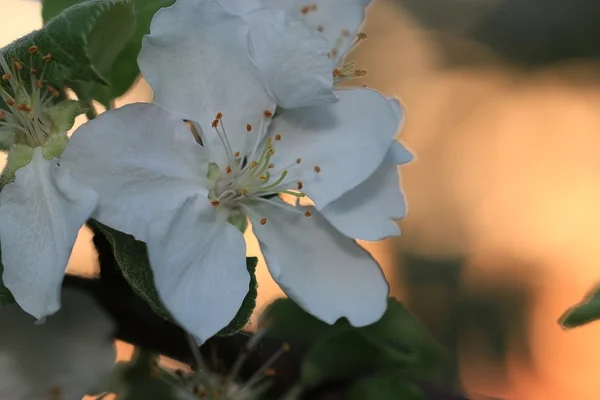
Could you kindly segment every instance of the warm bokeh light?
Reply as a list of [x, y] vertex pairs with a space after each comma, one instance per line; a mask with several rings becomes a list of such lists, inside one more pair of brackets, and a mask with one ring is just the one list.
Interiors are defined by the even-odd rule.
[[[402, 224], [404, 237], [390, 242], [366, 245], [383, 263], [397, 296], [433, 303], [444, 297], [438, 293], [410, 298], [407, 282], [400, 283], [395, 266], [401, 254], [410, 253], [434, 258], [463, 257], [466, 261], [461, 281], [467, 292], [491, 292], [503, 284], [525, 286], [530, 305], [526, 343], [529, 353], [529, 361], [515, 338], [509, 338], [507, 373], [482, 355], [485, 347], [477, 335], [459, 338], [461, 379], [471, 399], [550, 400], [592, 400], [600, 398], [600, 323], [566, 332], [555, 323], [563, 311], [582, 297], [600, 278], [600, 160], [600, 81], [596, 80], [600, 66], [582, 63], [527, 74], [493, 64], [486, 67], [444, 68], [435, 37], [417, 26], [392, 0], [374, 0], [365, 29], [370, 38], [354, 54], [359, 66], [369, 71], [365, 82], [385, 93], [398, 96], [407, 107], [407, 127], [401, 138], [417, 155], [416, 161], [403, 169], [403, 182], [409, 202], [409, 216]], [[0, 46], [41, 25], [39, 3], [25, 0], [2, 0], [5, 6], [0, 16]], [[81, 233], [69, 266], [70, 270], [92, 275], [97, 267], [89, 231]], [[261, 262], [259, 269], [259, 308], [281, 293]], [[119, 104], [152, 99], [150, 89], [141, 81]], [[256, 242], [250, 241], [249, 255], [258, 255]]]

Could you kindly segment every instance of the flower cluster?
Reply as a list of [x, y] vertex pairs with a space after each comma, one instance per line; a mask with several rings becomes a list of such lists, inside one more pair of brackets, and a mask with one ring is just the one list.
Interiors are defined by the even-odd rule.
[[[45, 145], [55, 134], [66, 139], [65, 131], [48, 122], [50, 104], [37, 90], [41, 87], [34, 78], [26, 107], [19, 106], [8, 121], [16, 135], [15, 146], [26, 146], [31, 157], [18, 167], [13, 181], [0, 192], [0, 237], [4, 268], [3, 280], [23, 309], [39, 319], [57, 311], [61, 278], [77, 231], [89, 217], [146, 243], [156, 289], [170, 314], [201, 343], [217, 333], [235, 317], [247, 293], [250, 279], [246, 266], [244, 232], [249, 221], [273, 277], [289, 297], [318, 318], [330, 324], [345, 316], [355, 327], [375, 323], [386, 310], [389, 287], [377, 262], [356, 243], [356, 239], [374, 241], [400, 234], [395, 221], [405, 215], [405, 202], [399, 186], [398, 165], [409, 162], [413, 157], [395, 138], [404, 118], [400, 103], [368, 88], [340, 85], [366, 73], [345, 60], [348, 51], [367, 36], [358, 32], [369, 0], [300, 1], [296, 0], [178, 0], [173, 6], [160, 10], [154, 17], [138, 58], [139, 68], [154, 92], [153, 104], [137, 103], [107, 112], [79, 128], [58, 152], [44, 153]], [[12, 85], [19, 94], [23, 87], [18, 78]], [[14, 71], [2, 64], [9, 79]]]

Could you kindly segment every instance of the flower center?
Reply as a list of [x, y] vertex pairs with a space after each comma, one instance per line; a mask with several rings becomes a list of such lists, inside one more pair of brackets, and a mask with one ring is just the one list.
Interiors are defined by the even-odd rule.
[[[276, 152], [276, 143], [282, 141], [282, 134], [276, 134], [272, 137], [267, 138], [261, 146], [262, 130], [266, 128], [266, 124], [257, 132], [252, 146], [248, 147], [248, 139], [242, 152], [233, 151], [222, 119], [223, 115], [218, 113], [212, 125], [222, 144], [228, 157], [226, 166], [211, 162], [209, 167], [208, 178], [214, 182], [209, 193], [209, 198], [214, 208], [226, 208], [232, 211], [252, 212], [246, 206], [251, 202], [264, 202], [276, 206], [290, 208], [273, 198], [283, 194], [299, 198], [306, 197], [302, 190], [303, 182], [293, 178], [294, 169], [301, 168], [302, 159], [298, 158], [288, 165], [280, 166], [275, 163], [273, 157]], [[246, 135], [253, 135], [253, 128], [247, 124]], [[272, 116], [271, 111], [265, 111], [264, 115], [269, 120]], [[315, 173], [320, 172], [320, 167], [314, 166]], [[266, 218], [262, 217], [260, 223], [266, 222]]]
[[[44, 111], [52, 104], [52, 99], [60, 95], [58, 91], [49, 85], [44, 88], [43, 80], [47, 65], [52, 61], [52, 55], [48, 54], [39, 58], [44, 65], [39, 77], [37, 76], [39, 71], [33, 65], [34, 57], [39, 55], [37, 46], [31, 46], [29, 50], [30, 57], [29, 70], [30, 78], [28, 83], [20, 76], [24, 66], [20, 61], [16, 60], [9, 65], [0, 52], [0, 65], [4, 73], [1, 77], [3, 82], [0, 86], [0, 97], [8, 107], [8, 111], [0, 110], [0, 129], [7, 129], [16, 133], [16, 142], [34, 147], [42, 145], [53, 132], [53, 124]], [[8, 82], [7, 88], [3, 87]]]

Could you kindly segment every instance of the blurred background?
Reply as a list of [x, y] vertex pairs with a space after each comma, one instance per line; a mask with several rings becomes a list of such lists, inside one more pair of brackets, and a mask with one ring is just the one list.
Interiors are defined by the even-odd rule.
[[[373, 0], [364, 30], [370, 37], [350, 57], [369, 72], [362, 82], [388, 95], [398, 96], [406, 107], [407, 125], [400, 138], [416, 155], [416, 160], [402, 169], [402, 181], [409, 207], [408, 217], [401, 222], [403, 237], [381, 243], [363, 243], [381, 262], [392, 285], [394, 295], [403, 300], [446, 350], [446, 359], [439, 375], [440, 382], [462, 388], [471, 400], [600, 399], [600, 323], [564, 332], [556, 322], [565, 309], [578, 301], [600, 278], [600, 53], [600, 4], [595, 0]], [[2, 0], [3, 10], [0, 14], [0, 46], [42, 25], [39, 3], [23, 0]], [[93, 274], [97, 267], [90, 232], [82, 230], [69, 266], [72, 273]], [[259, 308], [282, 294], [260, 263]], [[151, 100], [151, 90], [141, 81], [119, 104]], [[256, 242], [249, 247], [249, 255], [258, 255]]]

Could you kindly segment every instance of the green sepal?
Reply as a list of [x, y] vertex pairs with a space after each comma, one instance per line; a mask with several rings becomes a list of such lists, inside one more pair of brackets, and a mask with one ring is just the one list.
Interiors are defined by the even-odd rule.
[[42, 147], [42, 153], [44, 157], [49, 160], [60, 157], [63, 151], [66, 147], [69, 141], [69, 137], [67, 136], [66, 132], [62, 132], [53, 135], [48, 138]]
[[8, 151], [15, 144], [16, 138], [19, 132], [15, 130], [8, 127], [2, 127], [0, 130], [0, 151]]
[[583, 301], [567, 310], [561, 317], [559, 323], [565, 328], [572, 328], [584, 325], [600, 319], [600, 287], [597, 287], [589, 293]]
[[82, 105], [79, 101], [73, 100], [65, 100], [49, 107], [45, 111], [53, 126], [54, 132], [66, 132], [72, 128], [75, 122], [76, 117], [82, 114], [86, 111], [86, 107]]
[[[96, 221], [89, 222], [105, 236], [112, 248], [114, 257], [124, 277], [135, 291], [137, 295], [147, 302], [156, 314], [165, 319], [175, 322], [161, 300], [155, 287], [152, 272], [148, 258], [146, 244], [137, 240], [132, 236], [115, 230]], [[255, 271], [258, 260], [254, 257], [246, 258], [248, 271], [251, 277], [248, 292], [238, 312], [229, 325], [220, 331], [218, 335], [231, 335], [241, 330], [248, 321], [256, 305], [257, 289], [257, 282]]]
[[0, 177], [0, 183], [1, 187], [13, 182], [15, 178], [15, 174], [17, 170], [29, 164], [32, 160], [35, 149], [26, 145], [16, 144], [10, 148], [5, 166]]

